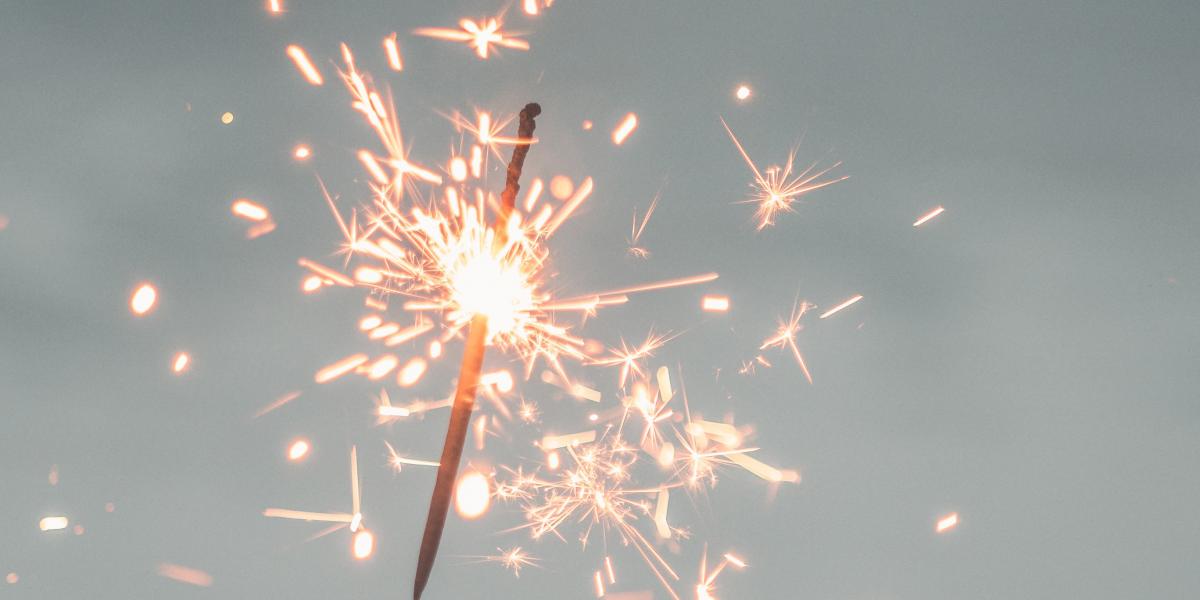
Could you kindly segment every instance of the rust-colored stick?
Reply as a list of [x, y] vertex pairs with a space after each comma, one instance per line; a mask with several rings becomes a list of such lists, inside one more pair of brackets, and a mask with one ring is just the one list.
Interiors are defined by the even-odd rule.
[[[485, 315], [475, 315], [470, 324], [451, 415], [420, 548], [413, 593], [414, 600], [419, 600], [428, 582], [437, 553], [452, 497], [463, 450], [468, 432], [485, 351], [488, 323]], [[497, 238], [505, 236], [507, 220], [520, 188], [519, 181], [530, 144], [519, 144], [514, 147], [507, 171], [506, 184], [501, 196], [501, 210], [495, 227]], [[531, 139], [535, 128], [535, 119], [542, 111], [537, 103], [529, 103], [521, 110], [517, 136], [522, 139]]]

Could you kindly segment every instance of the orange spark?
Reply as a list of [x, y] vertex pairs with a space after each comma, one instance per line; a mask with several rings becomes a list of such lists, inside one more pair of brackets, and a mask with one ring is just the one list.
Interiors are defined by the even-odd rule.
[[409, 360], [399, 373], [397, 383], [403, 387], [408, 387], [413, 385], [419, 380], [426, 370], [427, 364], [423, 358], [418, 356]]
[[268, 220], [270, 217], [268, 210], [261, 205], [247, 199], [236, 199], [231, 206], [231, 211], [233, 215], [250, 221], [261, 222]]
[[535, 16], [539, 13], [539, 9], [538, 0], [523, 0], [523, 9], [526, 14], [531, 16]]
[[752, 92], [749, 86], [742, 84], [737, 87], [735, 93], [735, 97], [740, 101], [745, 101], [750, 97]]
[[383, 44], [389, 65], [392, 70], [399, 72], [403, 70], [403, 64], [399, 49], [397, 42], [397, 35], [394, 31], [392, 34], [384, 38]]
[[300, 461], [307, 457], [311, 447], [309, 442], [302, 438], [294, 441], [290, 444], [287, 454], [288, 461], [296, 462]]
[[65, 529], [68, 526], [69, 522], [68, 518], [64, 516], [52, 516], [43, 518], [39, 522], [39, 529], [42, 531], [53, 531]]
[[169, 563], [160, 563], [157, 570], [160, 576], [180, 582], [200, 587], [208, 587], [212, 585], [213, 579], [209, 574], [201, 570]]
[[178, 352], [175, 356], [172, 362], [172, 372], [176, 374], [181, 374], [187, 370], [191, 361], [190, 355], [186, 352]]
[[730, 307], [730, 302], [728, 297], [722, 296], [717, 296], [707, 295], [702, 297], [702, 310], [710, 312], [727, 312]]
[[605, 588], [602, 580], [600, 570], [596, 570], [594, 574], [594, 580], [596, 597], [599, 598], [603, 597], [605, 594]]
[[316, 383], [325, 383], [341, 376], [353, 370], [367, 362], [369, 359], [368, 355], [359, 353], [349, 356], [323, 368], [315, 374], [314, 379]]
[[959, 516], [957, 512], [953, 512], [941, 518], [937, 521], [936, 528], [936, 533], [943, 533], [955, 528], [959, 522]]
[[312, 151], [310, 147], [301, 143], [295, 147], [293, 151], [293, 157], [298, 160], [304, 161], [312, 156]]
[[591, 120], [584, 120], [581, 125], [582, 129], [585, 131], [589, 131], [593, 128], [594, 124]]
[[530, 46], [526, 41], [501, 30], [502, 22], [499, 18], [488, 18], [477, 22], [469, 19], [462, 19], [459, 23], [460, 29], [436, 28], [430, 27], [414, 29], [413, 34], [442, 40], [464, 42], [475, 49], [477, 56], [482, 59], [487, 59], [493, 45], [508, 48], [523, 50], [528, 50]]
[[306, 52], [302, 47], [293, 44], [286, 47], [286, 53], [293, 61], [298, 69], [309, 83], [315, 86], [319, 86], [323, 84], [323, 77], [310, 60]]
[[614, 130], [612, 134], [612, 142], [617, 145], [622, 145], [630, 134], [638, 127], [638, 119], [635, 113], [630, 112], [626, 115], [620, 123]]
[[369, 531], [365, 529], [360, 529], [353, 535], [353, 555], [355, 559], [364, 560], [370, 557], [374, 550], [374, 535]]
[[282, 4], [283, 0], [267, 0], [267, 9], [269, 13], [274, 14], [280, 14], [283, 12], [283, 8]]
[[137, 287], [131, 297], [129, 304], [130, 308], [134, 315], [141, 316], [148, 314], [156, 305], [158, 296], [156, 288], [151, 283], [143, 283]]
[[820, 319], [824, 319], [852, 305], [862, 299], [864, 295], [858, 294], [846, 300], [834, 307], [826, 311], [819, 316]]
[[456, 510], [460, 516], [466, 519], [474, 519], [483, 515], [489, 508], [491, 495], [490, 484], [487, 477], [478, 471], [470, 471], [460, 478], [456, 487], [455, 496], [455, 504]]
[[944, 207], [940, 205], [922, 216], [911, 225], [914, 227], [918, 227], [936, 217], [945, 211]]
[[565, 200], [570, 197], [574, 190], [574, 185], [570, 178], [563, 175], [555, 175], [550, 182], [550, 191], [552, 196], [560, 201]]

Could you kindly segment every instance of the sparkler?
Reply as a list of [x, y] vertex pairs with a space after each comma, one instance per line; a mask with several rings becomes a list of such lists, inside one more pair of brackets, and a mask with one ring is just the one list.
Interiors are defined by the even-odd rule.
[[761, 230], [773, 225], [779, 213], [786, 212], [794, 212], [793, 203], [806, 194], [847, 179], [848, 176], [825, 178], [831, 171], [842, 164], [837, 162], [823, 169], [818, 169], [815, 162], [801, 172], [793, 176], [795, 148], [789, 153], [784, 167], [772, 166], [760, 171], [722, 117], [721, 122], [738, 151], [754, 174], [754, 181], [751, 185], [754, 193], [743, 202], [757, 204], [755, 216], [758, 222], [757, 229]]

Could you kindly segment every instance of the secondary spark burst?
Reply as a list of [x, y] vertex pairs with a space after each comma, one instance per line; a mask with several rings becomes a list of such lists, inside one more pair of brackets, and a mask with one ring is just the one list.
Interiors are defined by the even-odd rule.
[[841, 165], [840, 161], [819, 170], [815, 162], [801, 172], [793, 176], [795, 148], [789, 153], [784, 167], [772, 166], [760, 171], [722, 117], [721, 122], [738, 151], [754, 174], [754, 181], [750, 184], [753, 191], [750, 197], [742, 202], [757, 204], [755, 216], [758, 223], [756, 228], [760, 231], [774, 224], [779, 214], [785, 212], [794, 212], [793, 204], [803, 196], [809, 193], [847, 179], [848, 176], [825, 178], [829, 173]]
[[813, 380], [803, 356], [796, 343], [795, 337], [802, 328], [800, 322], [806, 312], [814, 306], [806, 302], [797, 302], [793, 307], [790, 317], [785, 321], [781, 319], [775, 334], [764, 340], [758, 350], [763, 350], [774, 347], [790, 350], [798, 365], [801, 369], [807, 381], [811, 384]]
[[463, 42], [474, 48], [477, 56], [481, 59], [487, 59], [493, 46], [523, 50], [528, 50], [530, 46], [527, 41], [501, 30], [502, 22], [498, 16], [475, 21], [468, 19], [459, 20], [459, 29], [429, 27], [414, 29], [413, 34], [444, 40]]

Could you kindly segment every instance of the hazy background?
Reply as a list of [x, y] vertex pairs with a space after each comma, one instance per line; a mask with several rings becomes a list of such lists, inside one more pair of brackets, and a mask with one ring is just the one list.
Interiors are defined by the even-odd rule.
[[[16, 572], [20, 582], [0, 585], [4, 598], [407, 598], [434, 472], [415, 468], [389, 472], [383, 439], [410, 456], [437, 457], [446, 415], [377, 428], [367, 420], [375, 387], [355, 379], [315, 387], [314, 370], [369, 345], [353, 327], [363, 311], [357, 290], [301, 296], [299, 255], [334, 263], [338, 232], [316, 186], [318, 172], [341, 198], [344, 211], [367, 194], [352, 153], [375, 144], [332, 76], [338, 41], [351, 43], [363, 66], [392, 87], [414, 158], [435, 165], [458, 138], [434, 109], [514, 112], [531, 99], [544, 106], [526, 176], [592, 175], [597, 192], [553, 244], [561, 289], [579, 292], [712, 269], [722, 274], [714, 284], [641, 296], [590, 321], [584, 331], [608, 343], [642, 338], [648, 328], [685, 332], [653, 364], [682, 365], [690, 400], [707, 415], [756, 425], [762, 460], [802, 471], [804, 482], [771, 492], [749, 473], [730, 469], [706, 498], [673, 498], [670, 520], [695, 534], [672, 559], [685, 583], [695, 580], [704, 539], [714, 554], [736, 549], [751, 565], [718, 580], [723, 598], [928, 599], [1192, 598], [1200, 587], [1200, 409], [1197, 405], [1200, 140], [1200, 6], [1194, 2], [558, 2], [537, 20], [510, 8], [507, 28], [526, 32], [533, 49], [479, 62], [465, 46], [411, 36], [410, 30], [499, 12], [499, 2], [287, 1], [288, 14], [271, 19], [259, 1], [0, 1], [0, 210], [9, 222], [0, 233], [0, 573]], [[602, 549], [495, 532], [514, 523], [514, 509], [500, 507], [480, 522], [451, 518], [427, 598], [587, 598]], [[778, 162], [803, 135], [798, 160], [843, 160], [850, 180], [816, 194], [774, 228], [756, 234], [744, 197], [750, 174], [719, 125], [724, 115], [759, 164]], [[346, 532], [304, 543], [319, 525], [262, 518], [266, 505], [325, 511], [348, 509], [346, 453], [359, 445], [366, 517], [380, 544], [372, 561], [352, 561]], [[749, 378], [735, 373], [798, 296], [827, 308], [857, 292], [866, 299], [829, 320], [810, 319], [798, 339], [816, 380], [810, 387], [784, 353], [767, 354], [776, 366]], [[269, 206], [279, 230], [251, 242], [228, 206], [240, 196]], [[519, 544], [544, 560], [517, 580], [498, 566], [460, 558]], [[661, 202], [643, 238], [648, 262], [623, 256], [631, 214], [661, 190]], [[629, 549], [611, 547], [623, 591], [647, 590], [666, 598]], [[394, 401], [440, 397], [449, 390], [457, 359], [454, 351], [412, 392], [392, 391]], [[330, 81], [319, 89], [305, 84], [282, 52], [287, 43], [304, 44]], [[561, 413], [546, 424], [577, 428], [587, 407], [553, 399], [548, 387], [529, 385], [525, 396]], [[466, 457], [482, 464], [532, 455], [529, 430]], [[130, 291], [143, 278], [157, 283], [162, 299], [152, 316], [135, 320], [126, 308]], [[205, 569], [215, 580], [208, 589], [182, 585], [154, 573], [161, 561]], [[398, 30], [407, 69], [388, 73], [379, 40]], [[613, 147], [607, 134], [627, 111], [638, 112], [642, 124], [623, 147]], [[730, 314], [703, 315], [698, 298], [705, 292], [731, 295]], [[289, 464], [283, 450], [299, 434], [315, 444], [308, 463]], [[86, 533], [37, 531], [39, 518], [64, 513]], [[191, 373], [171, 376], [168, 361], [181, 348], [195, 357]], [[258, 421], [252, 413], [291, 390], [302, 397]], [[614, 371], [576, 370], [613, 397]], [[952, 510], [963, 520], [954, 533], [934, 535], [934, 520]], [[316, 157], [299, 165], [288, 154], [298, 141], [312, 145]], [[948, 211], [921, 229], [910, 223], [939, 203]], [[743, 81], [755, 89], [750, 103], [736, 104], [731, 91]]]

